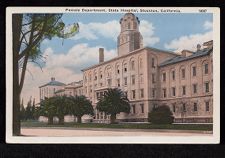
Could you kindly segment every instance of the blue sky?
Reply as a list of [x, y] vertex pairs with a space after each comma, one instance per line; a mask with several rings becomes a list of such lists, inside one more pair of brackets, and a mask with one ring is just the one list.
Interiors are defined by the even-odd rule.
[[[181, 36], [192, 34], [203, 33], [209, 30], [203, 29], [203, 26], [206, 21], [212, 22], [213, 18], [211, 13], [206, 14], [192, 13], [194, 14], [186, 13], [180, 14], [173, 13], [175, 14], [143, 14], [137, 13], [136, 16], [138, 16], [140, 21], [145, 20], [153, 24], [154, 28], [154, 35], [160, 38], [160, 41], [153, 45], [147, 45], [161, 49], [166, 49], [164, 45], [172, 40]], [[42, 45], [42, 50], [45, 50], [49, 46], [53, 48], [56, 53], [66, 53], [74, 44], [88, 42], [90, 46], [100, 45], [98, 44], [104, 45], [107, 49], [112, 49], [116, 47], [116, 41], [102, 37], [97, 40], [88, 40], [84, 39], [73, 40], [69, 39], [65, 39], [62, 46], [62, 39], [54, 38], [46, 45]], [[76, 22], [85, 24], [92, 23], [105, 23], [113, 20], [118, 21], [119, 26], [119, 19], [124, 15], [121, 13], [105, 14], [101, 13], [95, 14], [78, 14], [80, 13], [75, 14], [69, 13], [71, 14], [64, 14], [62, 18], [63, 22], [68, 25]], [[169, 49], [172, 50], [174, 49]]]
[[[120, 32], [120, 27], [119, 20], [125, 14], [121, 13], [80, 13], [72, 14], [74, 13], [63, 14], [62, 20], [67, 25], [79, 22], [80, 32], [71, 38], [63, 40], [55, 37], [51, 40], [44, 40], [41, 45], [41, 49], [46, 59], [46, 63], [43, 68], [43, 73], [37, 65], [31, 64], [28, 65], [29, 72], [32, 72], [33, 76], [26, 72], [24, 87], [22, 93], [22, 97], [25, 103], [32, 96], [38, 100], [39, 100], [39, 86], [49, 82], [51, 77], [55, 77], [59, 81], [66, 83], [77, 81], [82, 79], [82, 74], [81, 70], [98, 63], [98, 51], [99, 47], [103, 47], [105, 50], [105, 60], [108, 60], [117, 56], [116, 39]], [[134, 14], [140, 19], [140, 31], [143, 37], [144, 46], [154, 47], [160, 49], [173, 51], [177, 53], [181, 52], [184, 48], [192, 51], [196, 50], [196, 45], [212, 39], [212, 29], [213, 15], [208, 13], [181, 13], [177, 14], [175, 13], [163, 14], [161, 13], [157, 14], [149, 13], [141, 14]]]

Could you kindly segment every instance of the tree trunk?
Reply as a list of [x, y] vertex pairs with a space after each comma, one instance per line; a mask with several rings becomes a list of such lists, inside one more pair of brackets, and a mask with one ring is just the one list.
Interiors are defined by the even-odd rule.
[[116, 119], [116, 114], [111, 114], [110, 121], [111, 124], [114, 124]]
[[12, 18], [12, 22], [13, 40], [13, 135], [17, 136], [21, 134], [20, 131], [20, 115], [19, 117], [20, 109], [20, 98], [19, 79], [19, 74], [18, 57], [20, 48], [19, 43], [20, 39], [20, 35], [22, 24], [22, 14], [13, 14]]
[[48, 125], [53, 125], [53, 117], [51, 116], [52, 117], [48, 117]]
[[77, 123], [82, 123], [81, 116], [77, 116]]
[[57, 124], [63, 125], [64, 123], [64, 116], [60, 117], [59, 118], [59, 123]]

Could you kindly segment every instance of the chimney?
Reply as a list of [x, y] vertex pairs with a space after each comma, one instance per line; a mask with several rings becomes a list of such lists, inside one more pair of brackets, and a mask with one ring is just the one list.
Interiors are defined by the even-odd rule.
[[55, 78], [53, 77], [51, 77], [51, 81], [55, 81]]
[[203, 46], [206, 48], [212, 48], [213, 46], [213, 40], [205, 42], [204, 41]]
[[104, 48], [99, 48], [99, 63], [105, 62], [104, 61]]
[[181, 54], [183, 57], [187, 57], [193, 54], [194, 53], [188, 50], [183, 50], [181, 53]]
[[197, 51], [200, 51], [201, 49], [201, 45], [199, 44], [197, 44]]

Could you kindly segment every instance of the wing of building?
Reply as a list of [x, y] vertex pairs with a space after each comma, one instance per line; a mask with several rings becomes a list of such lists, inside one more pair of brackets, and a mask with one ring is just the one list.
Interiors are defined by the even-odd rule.
[[[139, 20], [133, 13], [127, 13], [120, 19], [121, 31], [119, 35], [117, 44], [118, 56], [108, 61], [104, 61], [104, 48], [99, 48], [99, 63], [90, 67], [83, 69], [83, 81], [80, 87], [82, 94], [91, 100], [94, 107], [95, 108], [98, 101], [98, 97], [102, 95], [109, 88], [119, 88], [125, 92], [130, 102], [131, 110], [131, 114], [120, 113], [117, 117], [118, 121], [140, 122], [144, 122], [148, 120], [148, 113], [154, 108], [158, 106], [165, 105], [169, 106], [175, 117], [175, 122], [191, 122], [204, 123], [212, 122], [213, 110], [213, 63], [212, 59], [213, 45], [213, 41], [204, 42], [203, 46], [197, 45], [195, 52], [185, 50], [178, 54], [172, 52], [149, 47], [143, 47], [143, 39], [141, 34], [139, 31]], [[108, 122], [110, 117], [96, 110], [93, 118], [93, 122]], [[71, 92], [69, 95], [78, 95]], [[73, 87], [74, 90], [78, 87]]]

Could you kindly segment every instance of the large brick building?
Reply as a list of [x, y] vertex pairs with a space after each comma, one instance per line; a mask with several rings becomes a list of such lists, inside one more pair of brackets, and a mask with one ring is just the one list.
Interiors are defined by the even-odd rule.
[[[93, 106], [95, 108], [99, 97], [109, 88], [119, 88], [126, 93], [129, 100], [130, 100], [131, 112], [130, 114], [121, 113], [117, 115], [117, 119], [121, 121], [139, 121], [137, 122], [147, 121], [148, 113], [155, 107], [163, 105], [168, 105], [175, 116], [175, 122], [212, 122], [213, 110], [213, 80], [212, 69], [213, 63], [212, 59], [213, 45], [212, 41], [205, 42], [202, 47], [198, 44], [195, 52], [185, 50], [178, 54], [172, 52], [149, 47], [143, 47], [143, 38], [139, 31], [139, 20], [133, 13], [127, 13], [120, 19], [121, 31], [118, 37], [117, 48], [119, 56], [108, 61], [104, 61], [104, 48], [99, 48], [99, 63], [90, 67], [83, 69], [83, 80], [82, 87], [78, 87], [82, 90], [82, 94], [92, 101]], [[108, 122], [110, 117], [95, 109], [95, 116], [93, 118], [93, 122]]]

